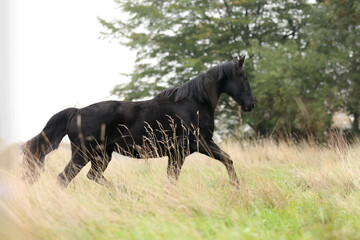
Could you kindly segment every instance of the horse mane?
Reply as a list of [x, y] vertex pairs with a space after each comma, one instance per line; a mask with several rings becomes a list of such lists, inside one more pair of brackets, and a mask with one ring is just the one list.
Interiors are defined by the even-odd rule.
[[215, 85], [217, 81], [221, 79], [224, 75], [228, 76], [227, 72], [229, 69], [228, 65], [232, 63], [225, 63], [223, 64], [217, 65], [210, 69], [205, 73], [201, 73], [189, 81], [178, 87], [172, 87], [164, 90], [157, 95], [154, 99], [160, 100], [161, 99], [171, 99], [176, 102], [185, 99], [192, 99], [197, 100], [200, 102], [209, 101], [211, 97], [210, 88]]

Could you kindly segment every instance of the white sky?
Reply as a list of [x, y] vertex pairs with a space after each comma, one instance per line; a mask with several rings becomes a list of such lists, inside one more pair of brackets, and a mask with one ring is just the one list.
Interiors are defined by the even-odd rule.
[[[107, 20], [111, 20], [123, 16], [121, 12], [115, 9], [116, 5], [113, 0], [64, 0], [60, 1], [38, 0], [12, 0], [12, 32], [11, 59], [12, 63], [11, 74], [11, 83], [13, 90], [12, 116], [10, 120], [12, 129], [10, 139], [25, 141], [39, 133], [52, 115], [68, 107], [83, 107], [96, 102], [110, 99], [110, 91], [115, 85], [129, 80], [120, 73], [128, 73], [132, 71], [135, 58], [135, 53], [122, 46], [115, 41], [99, 39], [101, 31], [105, 30], [97, 20], [98, 16]], [[8, 136], [2, 136], [0, 131], [0, 138], [8, 138]]]

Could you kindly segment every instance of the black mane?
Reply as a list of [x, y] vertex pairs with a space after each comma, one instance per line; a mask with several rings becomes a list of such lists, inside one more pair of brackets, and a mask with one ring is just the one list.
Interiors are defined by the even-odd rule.
[[231, 70], [233, 66], [232, 62], [221, 64], [210, 69], [205, 73], [201, 73], [197, 76], [189, 81], [178, 87], [174, 87], [166, 89], [159, 93], [154, 99], [158, 100], [163, 99], [170, 99], [175, 101], [175, 102], [180, 100], [187, 99], [192, 99], [196, 100], [200, 102], [209, 101], [211, 97], [210, 96], [210, 90], [211, 86], [217, 85], [217, 81], [224, 77], [224, 73], [227, 77], [231, 74]]
[[169, 88], [163, 91], [156, 96], [155, 99], [173, 99], [175, 102], [184, 99], [195, 99], [201, 102], [208, 100], [209, 100], [207, 88], [207, 86], [211, 80], [206, 75], [208, 74], [204, 73], [201, 73], [201, 74], [182, 85], [178, 87], [175, 87]]

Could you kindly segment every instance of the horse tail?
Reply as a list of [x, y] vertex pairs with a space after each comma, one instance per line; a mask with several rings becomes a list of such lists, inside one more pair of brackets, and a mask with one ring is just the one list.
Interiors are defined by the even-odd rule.
[[25, 169], [23, 178], [25, 178], [28, 182], [32, 183], [36, 181], [40, 175], [40, 170], [43, 169], [45, 156], [52, 151], [58, 148], [63, 137], [67, 134], [68, 126], [70, 119], [74, 116], [77, 111], [77, 108], [68, 108], [52, 116], [45, 126], [41, 133], [40, 133], [28, 141], [23, 145], [23, 153], [24, 151], [23, 164]]

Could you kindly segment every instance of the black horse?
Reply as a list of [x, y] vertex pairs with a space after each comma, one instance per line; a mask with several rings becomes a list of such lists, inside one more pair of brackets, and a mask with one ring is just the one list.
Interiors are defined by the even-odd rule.
[[91, 161], [91, 168], [87, 175], [88, 178], [104, 185], [111, 184], [102, 176], [110, 161], [113, 152], [137, 158], [144, 158], [168, 156], [168, 162], [167, 173], [170, 179], [177, 179], [186, 156], [195, 152], [205, 154], [220, 161], [225, 165], [232, 183], [237, 184], [238, 180], [232, 161], [227, 154], [218, 147], [212, 139], [214, 128], [214, 114], [220, 94], [225, 93], [229, 95], [241, 106], [243, 111], [250, 111], [254, 106], [254, 101], [251, 89], [246, 74], [243, 70], [244, 57], [233, 61], [218, 65], [199, 75], [181, 86], [164, 90], [151, 100], [135, 102], [109, 101], [100, 102], [81, 109], [73, 108], [66, 109], [54, 115], [48, 122], [41, 133], [24, 144], [24, 163], [26, 167], [24, 176], [30, 183], [37, 180], [44, 165], [45, 155], [58, 147], [63, 137], [67, 134], [71, 142], [72, 158], [58, 178], [58, 182], [65, 187], [79, 172], [87, 163]]

